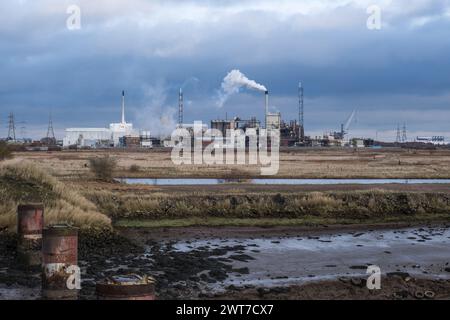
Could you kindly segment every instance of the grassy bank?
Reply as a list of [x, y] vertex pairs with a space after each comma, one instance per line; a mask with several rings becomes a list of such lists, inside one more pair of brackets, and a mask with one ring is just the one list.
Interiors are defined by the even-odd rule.
[[199, 221], [199, 219], [211, 219], [209, 223], [214, 224], [215, 219], [230, 219], [236, 223], [233, 219], [260, 219], [264, 224], [264, 219], [271, 219], [272, 223], [277, 219], [298, 219], [299, 222], [321, 220], [343, 222], [347, 220], [366, 221], [373, 219], [379, 221], [386, 221], [393, 219], [398, 221], [416, 219], [423, 217], [429, 218], [450, 219], [450, 193], [420, 193], [396, 192], [377, 190], [372, 191], [279, 193], [268, 192], [217, 194], [205, 193], [156, 193], [140, 194], [106, 191], [89, 192], [86, 196], [103, 212], [116, 221], [121, 220], [173, 220], [182, 219], [186, 221]]
[[[273, 226], [323, 224], [338, 224], [428, 221], [445, 220], [450, 221], [450, 192], [440, 188], [438, 192], [424, 191], [408, 192], [403, 189], [395, 191], [379, 190], [344, 190], [342, 186], [340, 191], [309, 191], [283, 187], [234, 185], [229, 188], [172, 188], [133, 186], [125, 186], [120, 184], [99, 182], [86, 175], [82, 178], [61, 180], [60, 176], [53, 171], [45, 169], [53, 163], [40, 158], [43, 162], [41, 167], [21, 159], [6, 161], [0, 167], [0, 229], [5, 227], [15, 229], [17, 204], [33, 202], [43, 202], [46, 208], [45, 217], [46, 224], [67, 222], [83, 228], [111, 228], [111, 220], [121, 226], [193, 226], [197, 225], [216, 226]], [[62, 155], [48, 153], [47, 157], [61, 157]], [[78, 165], [83, 170], [87, 170], [84, 162]], [[64, 153], [65, 156], [75, 156], [70, 153]], [[59, 160], [59, 165], [64, 164]]]
[[28, 163], [20, 163], [16, 161], [11, 161], [0, 165], [0, 228], [7, 228], [11, 230], [15, 230], [17, 215], [17, 205], [22, 204], [39, 202], [44, 203], [45, 207], [44, 219], [45, 224], [68, 223], [83, 228], [110, 228], [111, 222], [107, 216], [99, 212], [94, 204], [81, 195], [78, 191], [61, 182], [35, 166]]

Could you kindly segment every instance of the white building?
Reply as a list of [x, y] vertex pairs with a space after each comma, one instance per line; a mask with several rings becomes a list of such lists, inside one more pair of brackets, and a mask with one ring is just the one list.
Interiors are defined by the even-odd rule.
[[280, 129], [281, 125], [281, 115], [278, 111], [277, 113], [267, 113], [266, 116], [266, 125], [267, 129]]
[[445, 137], [443, 136], [433, 136], [431, 137], [418, 137], [417, 136], [416, 141], [419, 142], [436, 145], [445, 145], [450, 144], [445, 141]]
[[125, 119], [125, 95], [122, 91], [122, 117], [120, 123], [111, 123], [108, 128], [69, 128], [65, 130], [65, 136], [63, 140], [63, 146], [67, 147], [75, 145], [81, 147], [93, 147], [97, 145], [106, 146], [112, 146], [116, 147], [120, 146], [120, 139], [121, 137], [135, 134], [132, 123], [127, 123]]

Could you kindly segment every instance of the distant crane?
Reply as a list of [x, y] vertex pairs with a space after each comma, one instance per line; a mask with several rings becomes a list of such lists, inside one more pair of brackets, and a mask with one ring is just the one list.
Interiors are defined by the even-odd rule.
[[355, 118], [356, 114], [356, 110], [353, 110], [351, 114], [347, 120], [345, 124], [341, 124], [341, 131], [339, 132], [334, 132], [334, 134], [333, 134], [335, 139], [343, 140], [348, 133], [351, 124]]

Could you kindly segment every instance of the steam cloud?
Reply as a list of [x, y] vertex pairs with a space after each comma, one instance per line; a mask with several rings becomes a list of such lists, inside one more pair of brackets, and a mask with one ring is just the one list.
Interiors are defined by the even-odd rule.
[[145, 106], [136, 111], [136, 115], [137, 123], [141, 129], [150, 130], [152, 135], [162, 137], [169, 135], [173, 131], [176, 126], [176, 115], [177, 109], [168, 105], [167, 100], [168, 87], [163, 83], [160, 82], [153, 85], [148, 85], [144, 86]]
[[225, 103], [231, 95], [239, 93], [239, 90], [244, 87], [246, 88], [264, 92], [267, 91], [266, 87], [260, 84], [253, 80], [248, 79], [245, 75], [238, 70], [235, 69], [228, 73], [224, 79], [221, 85], [221, 89], [219, 92], [219, 98], [217, 104], [219, 108], [222, 108]]

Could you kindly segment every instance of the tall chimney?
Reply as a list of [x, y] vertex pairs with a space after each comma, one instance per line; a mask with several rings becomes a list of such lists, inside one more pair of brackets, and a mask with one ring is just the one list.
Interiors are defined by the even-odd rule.
[[127, 123], [125, 121], [125, 93], [126, 92], [122, 91], [122, 116], [121, 123], [123, 124]]
[[305, 137], [304, 134], [305, 133], [304, 128], [304, 91], [303, 86], [301, 81], [299, 84], [298, 90], [299, 108], [299, 137], [301, 141], [303, 141]]
[[267, 130], [267, 117], [269, 113], [269, 92], [267, 89], [265, 92], [265, 126]]
[[182, 88], [180, 88], [179, 93], [179, 107], [178, 122], [180, 126], [182, 125], [184, 121], [183, 117], [184, 107], [184, 100]]

